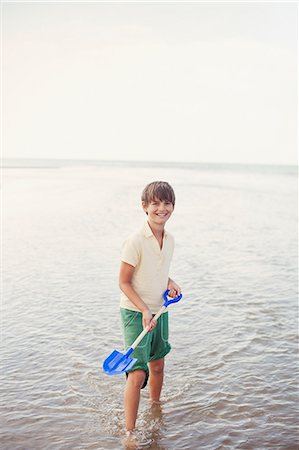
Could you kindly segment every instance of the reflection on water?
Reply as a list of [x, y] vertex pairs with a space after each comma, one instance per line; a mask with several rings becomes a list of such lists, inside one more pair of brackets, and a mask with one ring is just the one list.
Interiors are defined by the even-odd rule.
[[296, 178], [292, 170], [251, 169], [207, 166], [187, 167], [89, 166], [75, 166], [46, 168], [8, 168], [4, 170], [4, 230], [5, 296], [2, 308], [1, 431], [1, 449], [85, 449], [119, 449], [124, 429], [122, 397], [125, 377], [107, 377], [101, 370], [102, 360], [115, 348], [123, 350], [118, 309], [119, 298], [118, 281], [119, 253], [122, 240], [145, 220], [139, 202], [140, 193], [146, 182], [162, 178], [173, 184], [177, 195], [176, 210], [167, 227], [176, 237], [176, 248], [171, 274], [183, 287], [184, 301], [170, 307], [172, 353], [167, 357], [165, 383], [161, 406], [153, 409], [148, 401], [148, 390], [142, 391], [139, 426], [154, 438], [152, 449], [168, 450], [199, 449], [297, 449], [299, 444], [297, 421], [297, 331]]

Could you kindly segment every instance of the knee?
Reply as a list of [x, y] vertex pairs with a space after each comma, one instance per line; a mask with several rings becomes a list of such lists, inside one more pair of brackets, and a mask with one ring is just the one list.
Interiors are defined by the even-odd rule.
[[136, 370], [134, 371], [129, 373], [128, 376], [128, 380], [131, 384], [133, 386], [137, 389], [141, 389], [144, 383], [146, 375], [144, 371], [142, 370]]
[[158, 360], [156, 361], [152, 361], [150, 364], [150, 369], [151, 373], [156, 374], [154, 375], [159, 375], [163, 373], [164, 369], [164, 360], [162, 361]]

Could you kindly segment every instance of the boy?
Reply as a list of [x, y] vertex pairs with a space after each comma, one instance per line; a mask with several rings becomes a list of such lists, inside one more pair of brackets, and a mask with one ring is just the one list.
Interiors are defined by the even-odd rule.
[[170, 289], [169, 296], [174, 297], [181, 294], [181, 289], [174, 281], [169, 278], [169, 268], [174, 248], [174, 239], [164, 228], [174, 209], [175, 201], [175, 195], [171, 186], [167, 182], [157, 181], [147, 185], [142, 192], [142, 206], [147, 216], [147, 221], [141, 229], [125, 241], [122, 249], [119, 285], [122, 292], [120, 306], [122, 325], [126, 349], [129, 347], [146, 326], [150, 327], [148, 333], [134, 351], [132, 355], [138, 359], [132, 369], [128, 372], [124, 395], [124, 399], [126, 430], [126, 446], [134, 448], [139, 445], [145, 445], [149, 442], [139, 442], [135, 428], [140, 397], [140, 390], [145, 387], [149, 378], [150, 401], [159, 403], [163, 381], [164, 369], [164, 358], [170, 351], [171, 347], [168, 341], [168, 312], [163, 313], [157, 322], [153, 320], [153, 316], [163, 304], [163, 293], [166, 289]]

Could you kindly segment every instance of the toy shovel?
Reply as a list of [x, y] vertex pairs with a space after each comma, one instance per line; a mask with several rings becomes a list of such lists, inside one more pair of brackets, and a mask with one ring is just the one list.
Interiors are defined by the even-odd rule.
[[[122, 353], [116, 350], [113, 351], [105, 360], [103, 364], [103, 370], [106, 374], [110, 375], [114, 375], [123, 373], [131, 369], [137, 360], [137, 359], [130, 356], [131, 354], [147, 333], [149, 329], [148, 325], [140, 334], [133, 343], [126, 353]], [[165, 310], [170, 304], [178, 302], [182, 298], [182, 294], [181, 294], [175, 298], [169, 298], [168, 296], [169, 290], [166, 290], [163, 295], [164, 299], [164, 303], [162, 307], [154, 317], [153, 320], [157, 320]]]

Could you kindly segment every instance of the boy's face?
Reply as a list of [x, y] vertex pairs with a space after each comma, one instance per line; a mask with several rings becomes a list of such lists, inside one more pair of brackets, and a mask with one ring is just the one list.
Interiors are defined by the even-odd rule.
[[174, 209], [174, 205], [170, 202], [167, 200], [161, 200], [156, 198], [149, 203], [150, 204], [145, 204], [145, 202], [142, 202], [143, 209], [148, 215], [149, 220], [154, 223], [158, 225], [161, 225], [165, 223], [170, 217]]

